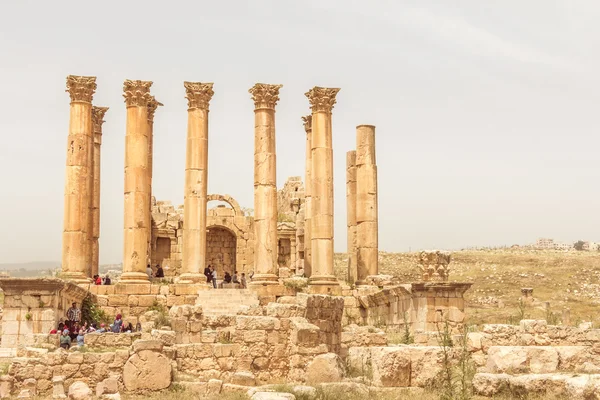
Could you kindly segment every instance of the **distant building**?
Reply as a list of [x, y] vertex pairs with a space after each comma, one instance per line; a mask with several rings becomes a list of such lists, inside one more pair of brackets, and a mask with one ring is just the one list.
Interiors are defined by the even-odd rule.
[[573, 249], [573, 244], [567, 243], [554, 243], [554, 249], [559, 250], [569, 250]]
[[582, 247], [582, 250], [587, 251], [598, 251], [599, 246], [600, 244], [598, 243], [585, 241]]
[[536, 243], [535, 247], [539, 249], [553, 249], [555, 248], [555, 244], [554, 239], [548, 238], [539, 238], [536, 242]]

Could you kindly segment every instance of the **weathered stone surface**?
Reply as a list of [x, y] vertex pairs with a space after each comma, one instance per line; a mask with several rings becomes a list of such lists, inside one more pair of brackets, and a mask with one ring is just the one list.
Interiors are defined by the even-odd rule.
[[123, 383], [128, 391], [145, 390], [155, 391], [164, 389], [170, 386], [172, 366], [170, 361], [165, 355], [149, 350], [141, 350], [130, 357], [125, 364], [123, 371]]
[[331, 382], [337, 382], [342, 380], [345, 374], [345, 369], [338, 355], [333, 353], [317, 355], [308, 366], [306, 372], [306, 381], [311, 384], [315, 384]]
[[71, 400], [91, 400], [93, 393], [86, 383], [80, 381], [76, 381], [69, 387], [68, 394], [68, 398]]
[[52, 378], [53, 390], [52, 399], [63, 399], [67, 397], [65, 393], [64, 384], [64, 377], [62, 376], [55, 376]]
[[484, 396], [492, 396], [508, 388], [508, 380], [510, 376], [507, 374], [478, 373], [474, 377], [472, 381], [473, 387], [475, 393]]
[[403, 348], [389, 348], [385, 347], [375, 349], [372, 353], [372, 359], [373, 381], [376, 386], [393, 387], [405, 387], [410, 386], [411, 370], [411, 362], [410, 353]]
[[133, 343], [133, 351], [136, 353], [147, 350], [152, 351], [160, 352], [163, 348], [163, 343], [159, 340], [138, 340]]
[[252, 395], [251, 400], [296, 400], [296, 398], [293, 394], [289, 393], [279, 392], [257, 392]]
[[256, 378], [253, 373], [245, 371], [240, 371], [242, 372], [235, 372], [231, 378], [231, 383], [233, 384], [245, 386], [255, 386], [256, 384]]

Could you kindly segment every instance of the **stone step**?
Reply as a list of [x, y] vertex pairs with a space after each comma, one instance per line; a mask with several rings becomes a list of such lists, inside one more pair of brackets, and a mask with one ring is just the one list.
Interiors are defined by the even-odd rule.
[[526, 373], [541, 374], [561, 372], [600, 373], [600, 355], [593, 352], [591, 347], [585, 346], [491, 346], [487, 352], [487, 361], [484, 372], [491, 373]]
[[247, 306], [259, 305], [259, 302], [257, 294], [246, 289], [218, 289], [216, 290], [202, 291], [198, 293], [196, 304], [202, 306], [203, 312], [206, 315], [212, 316], [219, 315], [235, 315], [242, 307]]
[[546, 397], [563, 396], [572, 400], [583, 400], [592, 397], [585, 397], [587, 393], [600, 393], [600, 374], [572, 374], [566, 373], [532, 374], [512, 375], [504, 373], [499, 374], [489, 373], [476, 373], [472, 381], [475, 394], [489, 397], [503, 394], [510, 395], [517, 393], [524, 393]]

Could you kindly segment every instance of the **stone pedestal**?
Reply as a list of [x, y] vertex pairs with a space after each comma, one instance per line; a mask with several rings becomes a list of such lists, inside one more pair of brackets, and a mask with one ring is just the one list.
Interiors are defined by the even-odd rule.
[[311, 222], [312, 204], [311, 183], [312, 151], [312, 115], [302, 117], [306, 134], [305, 175], [305, 193], [304, 216], [304, 277], [310, 277], [312, 273], [311, 262], [311, 258], [312, 254], [311, 249]]
[[378, 206], [377, 183], [377, 170], [375, 154], [375, 127], [370, 125], [361, 125], [356, 128], [357, 139], [356, 160], [356, 241], [357, 263], [358, 277], [357, 284], [366, 284], [365, 278], [370, 275], [378, 275]]
[[356, 151], [348, 151], [346, 157], [346, 188], [347, 210], [347, 241], [348, 263], [348, 283], [352, 284], [356, 283], [358, 276], [356, 244], [357, 225], [356, 220]]
[[91, 244], [89, 234], [90, 226], [91, 182], [87, 179], [92, 176], [91, 160], [93, 135], [92, 116], [92, 101], [94, 92], [96, 88], [95, 77], [74, 76], [67, 76], [67, 91], [71, 97], [69, 134], [67, 144], [66, 178], [64, 200], [64, 221], [62, 253], [62, 273], [69, 279], [80, 282], [88, 282], [91, 269]]
[[416, 319], [413, 325], [413, 330], [420, 330], [430, 332], [435, 332], [439, 329], [444, 330], [443, 324], [447, 321], [451, 329], [456, 332], [461, 329], [465, 319], [464, 309], [465, 307], [464, 294], [472, 285], [472, 283], [448, 282], [426, 282], [422, 283], [413, 283], [411, 289], [413, 301], [413, 307], [416, 313]]
[[102, 130], [103, 118], [109, 107], [93, 107], [92, 109], [93, 125], [93, 149], [92, 168], [93, 174], [92, 197], [91, 207], [92, 233], [91, 264], [91, 271], [90, 276], [93, 277], [99, 273], [99, 247], [100, 225], [100, 195], [101, 181], [100, 177], [101, 173], [101, 156]]
[[150, 228], [148, 224], [150, 220], [150, 202], [148, 179], [148, 129], [148, 106], [152, 99], [150, 93], [151, 81], [127, 80], [124, 83], [124, 96], [127, 108], [126, 144], [125, 148], [124, 231], [124, 244], [123, 273], [120, 280], [129, 283], [147, 283], [149, 278], [146, 272], [146, 263], [147, 259]]
[[336, 101], [336, 96], [340, 89], [315, 87], [305, 94], [309, 100], [312, 111], [311, 173], [311, 275], [309, 279], [309, 286], [325, 286], [326, 288], [312, 288], [311, 290], [319, 292], [332, 290], [340, 286], [334, 275], [333, 224], [333, 163], [331, 111]]
[[207, 202], [208, 136], [208, 121], [209, 103], [214, 93], [213, 88], [213, 83], [184, 82], [188, 104], [188, 115], [185, 182], [182, 261], [182, 273], [180, 280], [197, 282], [206, 279], [203, 274], [206, 264], [206, 236]]
[[255, 238], [254, 267], [255, 271], [251, 285], [278, 284], [277, 273], [278, 269], [277, 216], [276, 159], [275, 117], [275, 106], [279, 98], [279, 90], [283, 85], [275, 85], [258, 83], [249, 90], [255, 105], [254, 185], [254, 216]]

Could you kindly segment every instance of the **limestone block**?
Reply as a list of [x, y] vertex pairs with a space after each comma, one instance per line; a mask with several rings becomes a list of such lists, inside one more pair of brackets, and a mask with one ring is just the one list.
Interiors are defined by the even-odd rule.
[[133, 349], [134, 353], [138, 353], [142, 351], [147, 351], [145, 350], [152, 351], [161, 352], [163, 348], [163, 343], [159, 340], [136, 340], [133, 344]]
[[89, 400], [93, 394], [91, 389], [85, 383], [80, 381], [76, 381], [69, 387], [68, 394], [68, 398], [71, 400]]
[[233, 384], [245, 386], [255, 386], [256, 384], [256, 378], [252, 372], [245, 371], [241, 371], [233, 374], [231, 378], [231, 383]]
[[342, 380], [345, 375], [345, 370], [341, 360], [337, 354], [331, 353], [319, 355], [318, 354], [308, 366], [306, 372], [306, 381], [310, 384], [318, 384], [328, 382], [337, 382]]
[[507, 390], [509, 385], [508, 381], [510, 376], [506, 374], [478, 373], [476, 373], [472, 381], [473, 387], [474, 392], [479, 395], [486, 396], [492, 396], [499, 393], [503, 392]]
[[0, 398], [8, 398], [11, 396], [12, 388], [13, 390], [14, 379], [12, 376], [8, 375], [4, 375], [0, 376]]
[[216, 379], [211, 379], [208, 381], [207, 390], [207, 394], [211, 395], [212, 394], [220, 394], [223, 385], [223, 381]]
[[[172, 366], [170, 360], [164, 355], [155, 351], [147, 350], [141, 350], [130, 357], [125, 364], [123, 371], [123, 383], [128, 391], [133, 391], [146, 390], [155, 391], [165, 389], [170, 386]], [[161, 347], [162, 349], [162, 343], [159, 342]]]
[[263, 392], [255, 392], [250, 399], [253, 400], [296, 400], [296, 398], [293, 394], [289, 393], [281, 392], [270, 392], [267, 391]]
[[241, 330], [276, 330], [280, 328], [280, 321], [278, 318], [270, 317], [248, 316], [236, 316], [236, 329]]
[[116, 394], [119, 390], [117, 377], [113, 376], [105, 379], [97, 384], [96, 389], [96, 397], [100, 397], [107, 394]]

